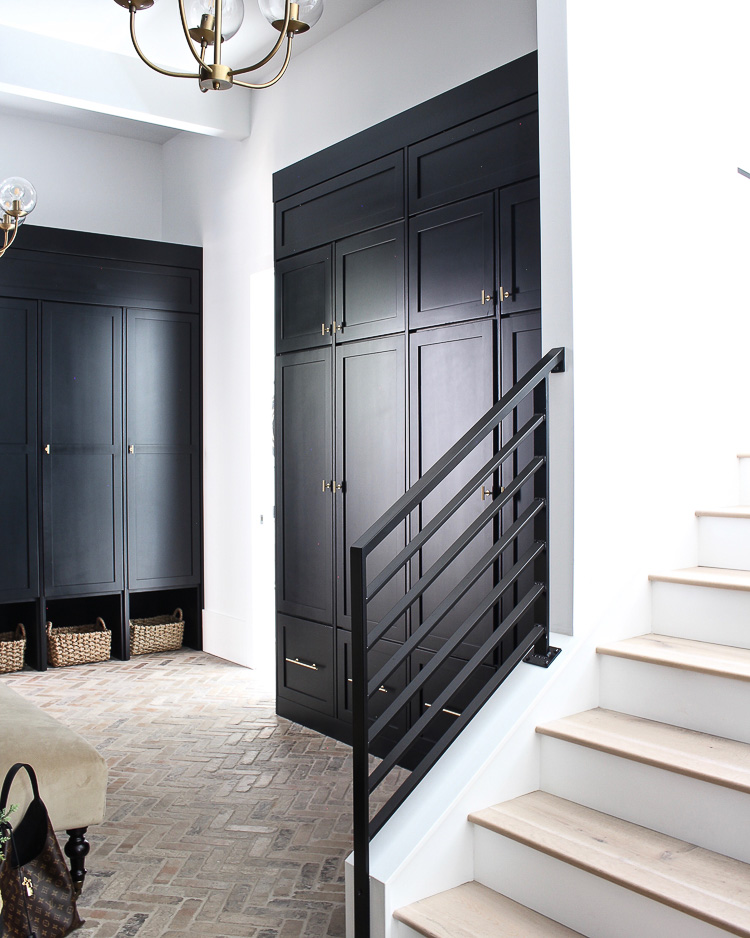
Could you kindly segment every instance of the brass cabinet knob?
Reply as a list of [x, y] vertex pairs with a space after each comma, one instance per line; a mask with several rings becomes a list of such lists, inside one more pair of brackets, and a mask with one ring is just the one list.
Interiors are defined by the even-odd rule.
[[50, 444], [46, 444], [44, 447], [44, 452], [49, 455], [51, 451], [50, 446]]
[[485, 487], [484, 484], [481, 488], [481, 500], [485, 500], [493, 497], [493, 491], [492, 487]]
[[132, 444], [128, 446], [128, 453], [131, 454], [135, 454], [135, 448]]

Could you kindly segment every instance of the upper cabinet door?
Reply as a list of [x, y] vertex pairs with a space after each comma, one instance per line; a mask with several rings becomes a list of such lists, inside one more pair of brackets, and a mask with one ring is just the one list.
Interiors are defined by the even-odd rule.
[[500, 190], [499, 204], [500, 226], [500, 275], [501, 315], [520, 313], [541, 308], [541, 267], [539, 178]]
[[200, 581], [200, 511], [199, 378], [200, 374], [198, 317], [190, 314], [143, 310], [129, 310], [127, 321], [127, 436], [126, 472], [128, 532], [128, 587], [134, 589], [190, 585]]
[[0, 297], [0, 446], [0, 529], [5, 535], [0, 542], [0, 601], [21, 600], [34, 597], [38, 594], [37, 445], [37, 303]]
[[122, 320], [121, 309], [45, 302], [42, 309], [42, 380], [43, 512], [45, 595], [53, 596], [121, 590], [123, 581], [122, 466]]
[[410, 220], [410, 296], [409, 329], [494, 316], [495, 278], [494, 200], [492, 194], [487, 194], [425, 213]]
[[337, 340], [344, 341], [380, 336], [403, 331], [405, 295], [404, 238], [403, 222], [340, 241], [336, 245], [336, 270], [335, 335]]
[[276, 552], [277, 567], [276, 588], [277, 608], [279, 612], [331, 625], [333, 620], [333, 518], [332, 399], [331, 348], [286, 354], [277, 358], [276, 383]]
[[276, 263], [276, 353], [330, 345], [333, 331], [333, 321], [331, 255], [330, 247], [326, 247], [304, 253]]

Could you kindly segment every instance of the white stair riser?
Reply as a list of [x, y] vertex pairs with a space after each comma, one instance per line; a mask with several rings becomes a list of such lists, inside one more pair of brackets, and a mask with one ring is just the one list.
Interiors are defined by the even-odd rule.
[[746, 505], [750, 505], [750, 458], [741, 458], [738, 460], [739, 466], [739, 488], [740, 504]]
[[661, 634], [739, 647], [750, 648], [750, 592], [738, 590], [712, 588], [653, 581], [651, 585], [652, 631]]
[[394, 919], [391, 927], [390, 938], [424, 938], [424, 936], [407, 925]]
[[600, 654], [600, 707], [607, 709], [616, 710], [653, 720], [750, 743], [750, 723], [747, 719], [748, 700], [750, 700], [750, 682], [731, 679]]
[[698, 565], [703, 566], [750, 570], [750, 519], [698, 516], [699, 543], [698, 556]]
[[544, 791], [723, 854], [750, 863], [750, 794], [738, 791], [551, 737], [542, 736], [541, 787]]
[[523, 904], [592, 938], [673, 938], [727, 938], [727, 932], [697, 920], [687, 915], [521, 844], [477, 826], [475, 833], [475, 878], [480, 882]]

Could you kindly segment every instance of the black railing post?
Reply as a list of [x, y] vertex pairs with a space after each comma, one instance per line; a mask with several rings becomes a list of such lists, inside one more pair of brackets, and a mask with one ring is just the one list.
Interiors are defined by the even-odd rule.
[[351, 572], [352, 627], [353, 791], [354, 912], [355, 938], [369, 938], [370, 934], [369, 838], [369, 798], [368, 705], [366, 555], [363, 549], [353, 545], [350, 552]]

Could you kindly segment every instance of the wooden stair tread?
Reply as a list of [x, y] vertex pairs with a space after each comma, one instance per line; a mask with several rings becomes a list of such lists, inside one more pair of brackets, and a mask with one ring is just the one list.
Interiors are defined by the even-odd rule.
[[709, 643], [651, 633], [610, 644], [598, 646], [596, 651], [600, 654], [626, 658], [740, 680], [750, 680], [750, 649]]
[[697, 517], [737, 518], [744, 519], [750, 519], [750, 506], [746, 505], [738, 505], [715, 509], [698, 510], [695, 513]]
[[649, 574], [649, 580], [651, 581], [710, 587], [717, 588], [750, 591], [750, 571], [733, 569], [695, 566], [658, 574]]
[[428, 938], [577, 938], [581, 938], [580, 934], [533, 911], [474, 881], [412, 904], [394, 912], [394, 917]]
[[552, 737], [740, 791], [750, 793], [750, 745], [740, 742], [638, 717], [628, 714], [598, 708], [573, 715], [537, 727], [537, 733]]
[[750, 865], [585, 807], [541, 791], [537, 791], [469, 815], [470, 821], [645, 896], [737, 935], [750, 937]]

